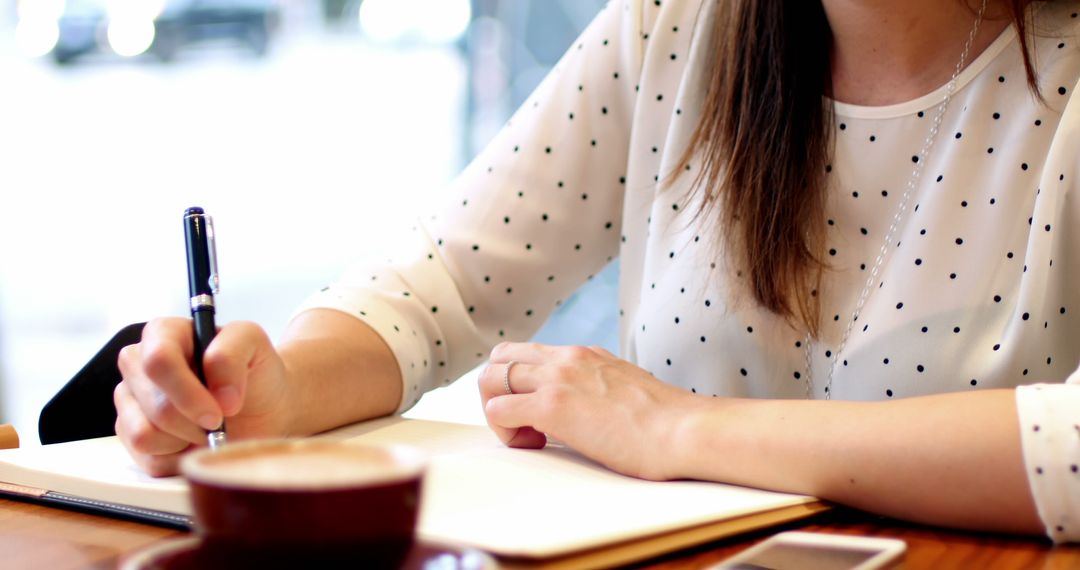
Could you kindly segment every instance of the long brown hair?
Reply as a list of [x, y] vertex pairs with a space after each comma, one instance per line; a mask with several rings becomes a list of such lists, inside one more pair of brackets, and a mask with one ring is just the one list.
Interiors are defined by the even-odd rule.
[[[705, 195], [696, 216], [707, 221], [719, 205], [719, 232], [743, 270], [754, 298], [762, 306], [817, 335], [819, 323], [818, 291], [826, 265], [822, 257], [825, 233], [826, 175], [833, 148], [832, 106], [825, 97], [831, 92], [831, 31], [821, 2], [798, 0], [717, 0], [711, 40], [712, 70], [708, 75], [702, 115], [676, 173], [681, 173], [695, 156], [702, 162], [692, 187]], [[1027, 37], [1026, 7], [1032, 0], [1004, 0], [1022, 49], [1028, 82], [1034, 94], [1039, 95]]]

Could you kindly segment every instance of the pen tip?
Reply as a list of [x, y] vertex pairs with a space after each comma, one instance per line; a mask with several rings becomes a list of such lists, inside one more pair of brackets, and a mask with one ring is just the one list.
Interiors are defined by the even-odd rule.
[[208, 443], [208, 447], [211, 449], [218, 449], [226, 443], [226, 436], [224, 431], [219, 429], [207, 433]]

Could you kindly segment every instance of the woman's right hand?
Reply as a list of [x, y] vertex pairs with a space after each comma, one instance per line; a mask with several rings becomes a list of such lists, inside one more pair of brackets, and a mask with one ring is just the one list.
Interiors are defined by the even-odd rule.
[[191, 320], [182, 318], [159, 318], [145, 325], [140, 343], [125, 347], [120, 353], [118, 364], [123, 379], [114, 391], [114, 402], [117, 410], [116, 433], [139, 466], [154, 477], [177, 473], [179, 456], [189, 448], [207, 445], [206, 431], [218, 427], [225, 417], [229, 439], [284, 436], [289, 434], [285, 366], [265, 332], [255, 323], [235, 322], [222, 327], [205, 352], [203, 362], [207, 383], [205, 388], [191, 369], [194, 340]]

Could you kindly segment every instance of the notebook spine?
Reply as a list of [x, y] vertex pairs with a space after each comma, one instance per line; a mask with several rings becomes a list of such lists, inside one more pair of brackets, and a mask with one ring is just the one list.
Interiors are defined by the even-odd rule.
[[101, 515], [182, 530], [191, 530], [193, 523], [191, 517], [174, 513], [136, 507], [129, 505], [100, 501], [53, 491], [6, 483], [0, 483], [0, 496], [23, 500], [97, 515]]

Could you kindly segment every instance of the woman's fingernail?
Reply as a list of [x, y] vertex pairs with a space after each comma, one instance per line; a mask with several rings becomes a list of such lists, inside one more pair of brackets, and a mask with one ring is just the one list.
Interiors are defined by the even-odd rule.
[[213, 414], [205, 414], [199, 418], [198, 422], [201, 427], [207, 430], [213, 430], [221, 426], [222, 421], [219, 417]]

